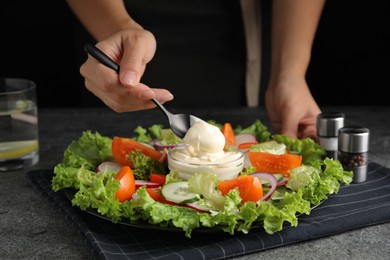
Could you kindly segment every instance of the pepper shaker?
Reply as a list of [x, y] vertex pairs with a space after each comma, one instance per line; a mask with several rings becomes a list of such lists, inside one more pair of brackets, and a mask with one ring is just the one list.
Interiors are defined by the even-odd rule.
[[338, 157], [338, 130], [344, 126], [344, 120], [345, 116], [343, 113], [335, 112], [326, 112], [318, 115], [317, 120], [317, 135], [319, 139], [319, 144], [324, 148], [326, 152], [326, 156], [330, 158], [337, 159]]
[[339, 154], [339, 161], [343, 166], [345, 170], [354, 172], [353, 182], [362, 182], [366, 181], [367, 177], [367, 165], [368, 161], [369, 141], [369, 129], [364, 127], [358, 126], [352, 126], [348, 127], [344, 127], [339, 130], [338, 144]]

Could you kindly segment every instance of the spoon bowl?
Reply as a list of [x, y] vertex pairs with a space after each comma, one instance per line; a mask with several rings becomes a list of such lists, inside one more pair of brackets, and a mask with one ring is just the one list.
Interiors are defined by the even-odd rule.
[[[175, 135], [183, 139], [188, 130], [194, 122], [200, 119], [192, 115], [186, 114], [175, 114], [171, 113], [157, 100], [154, 97], [152, 100], [157, 107], [167, 116], [169, 123], [170, 127]], [[91, 44], [86, 44], [84, 48], [86, 52], [92, 56], [104, 65], [114, 70], [119, 74], [120, 66], [117, 64], [109, 57], [103, 52], [95, 46]]]
[[168, 119], [170, 126], [170, 127], [176, 136], [183, 139], [188, 130], [193, 124], [196, 120], [200, 120], [200, 119], [192, 115], [186, 114], [173, 114], [168, 111], [160, 102], [155, 99], [151, 100], [164, 112]]

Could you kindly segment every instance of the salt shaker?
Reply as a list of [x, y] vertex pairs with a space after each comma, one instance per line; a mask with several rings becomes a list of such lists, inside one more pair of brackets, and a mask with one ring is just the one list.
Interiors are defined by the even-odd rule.
[[324, 148], [326, 152], [326, 156], [330, 158], [337, 159], [338, 157], [338, 130], [344, 126], [344, 120], [345, 116], [343, 113], [335, 112], [324, 112], [319, 114], [317, 118], [317, 135], [319, 139], [319, 144]]
[[338, 143], [339, 157], [340, 164], [341, 163], [346, 171], [353, 171], [354, 175], [353, 182], [362, 182], [366, 181], [367, 177], [367, 165], [368, 161], [369, 141], [369, 129], [364, 127], [358, 126], [350, 126], [339, 129]]

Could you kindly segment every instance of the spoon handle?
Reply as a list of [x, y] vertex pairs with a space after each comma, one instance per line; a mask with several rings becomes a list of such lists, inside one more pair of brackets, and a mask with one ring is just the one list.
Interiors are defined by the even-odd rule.
[[156, 106], [162, 110], [168, 118], [169, 120], [169, 116], [168, 115], [172, 114], [167, 110], [166, 109], [157, 99], [153, 98], [154, 99], [150, 99], [156, 104]]
[[96, 59], [103, 64], [108, 67], [119, 73], [120, 67], [119, 65], [115, 63], [115, 62], [99, 49], [93, 45], [88, 43], [84, 46], [85, 51]]

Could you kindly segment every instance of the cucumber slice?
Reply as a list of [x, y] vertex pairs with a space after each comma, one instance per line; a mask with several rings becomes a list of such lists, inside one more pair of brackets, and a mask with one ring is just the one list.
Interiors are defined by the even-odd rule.
[[279, 143], [273, 140], [265, 142], [263, 142], [250, 147], [250, 151], [257, 152], [264, 152], [273, 154], [278, 155], [287, 153], [286, 152], [286, 145], [282, 143]]
[[283, 180], [284, 178], [284, 174], [279, 174], [281, 173], [277, 174], [273, 174], [277, 180], [279, 182]]
[[278, 187], [271, 196], [271, 200], [276, 201], [277, 201], [281, 200], [285, 198], [285, 193], [287, 192], [285, 187]]
[[189, 190], [189, 186], [187, 181], [181, 181], [177, 182], [171, 182], [167, 184], [163, 185], [161, 192], [162, 192], [163, 197], [167, 200], [180, 204], [182, 204], [194, 202], [200, 199], [199, 195], [195, 193], [193, 193]]

